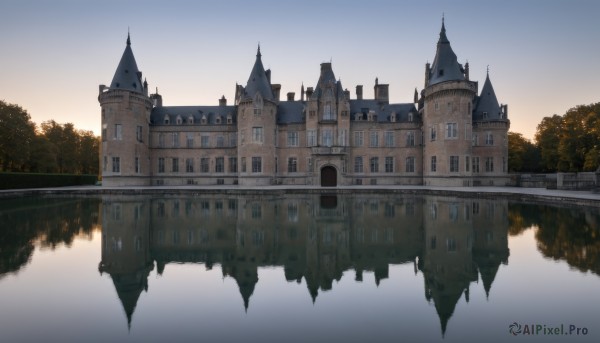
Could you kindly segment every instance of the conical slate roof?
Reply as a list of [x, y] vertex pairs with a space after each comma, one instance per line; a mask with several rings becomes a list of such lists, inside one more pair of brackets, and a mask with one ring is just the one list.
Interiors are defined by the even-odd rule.
[[139, 71], [132, 51], [130, 38], [128, 33], [127, 44], [111, 83], [110, 88], [117, 89], [122, 89], [142, 93], [143, 91], [143, 86]]
[[256, 60], [252, 70], [245, 88], [245, 93], [246, 97], [253, 98], [255, 97], [256, 93], [259, 93], [263, 99], [272, 101], [274, 99], [270, 83], [265, 72], [261, 59], [260, 45], [257, 51]]
[[[483, 87], [476, 106], [474, 115], [474, 119], [479, 120], [495, 120], [502, 119], [501, 114], [501, 109], [489, 77], [489, 72], [488, 74]], [[487, 117], [484, 118], [483, 112], [487, 112]]]
[[431, 68], [428, 86], [447, 81], [460, 80], [465, 80], [461, 65], [457, 61], [457, 57], [451, 48], [450, 43], [447, 37], [444, 23], [442, 20], [442, 26], [439, 40], [437, 44], [437, 48], [436, 55]]

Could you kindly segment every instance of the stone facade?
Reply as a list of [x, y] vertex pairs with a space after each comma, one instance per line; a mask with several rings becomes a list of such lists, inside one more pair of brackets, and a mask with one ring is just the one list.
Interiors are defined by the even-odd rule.
[[163, 106], [161, 94], [148, 94], [148, 85], [138, 70], [128, 37], [127, 46], [109, 88], [101, 84], [99, 99], [102, 109], [102, 131], [101, 168], [104, 186], [237, 184], [244, 185], [419, 185], [467, 186], [507, 184], [507, 133], [509, 125], [506, 105], [499, 105], [488, 75], [481, 93], [477, 95], [478, 83], [470, 80], [468, 66], [459, 65], [447, 39], [443, 23], [433, 65], [426, 64], [424, 89], [419, 93], [416, 89], [413, 103], [389, 104], [389, 86], [375, 80], [374, 99], [363, 99], [362, 85], [357, 86], [355, 100], [334, 75], [331, 63], [322, 63], [319, 79], [315, 87], [301, 88], [299, 100], [290, 92], [283, 101], [280, 95], [281, 85], [271, 83], [271, 71], [263, 68], [260, 46], [246, 86], [236, 85], [234, 104], [229, 106], [223, 96], [217, 106]]

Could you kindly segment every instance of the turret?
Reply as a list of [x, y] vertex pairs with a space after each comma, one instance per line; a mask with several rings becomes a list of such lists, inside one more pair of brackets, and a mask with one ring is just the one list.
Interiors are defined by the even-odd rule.
[[101, 106], [102, 144], [100, 154], [101, 171], [103, 179], [103, 186], [136, 185], [149, 185], [150, 166], [149, 159], [149, 148], [148, 144], [150, 112], [153, 104], [148, 96], [147, 81], [142, 81], [142, 74], [138, 69], [131, 47], [131, 41], [128, 33], [126, 46], [109, 87], [103, 85], [99, 87], [100, 93], [98, 99]]

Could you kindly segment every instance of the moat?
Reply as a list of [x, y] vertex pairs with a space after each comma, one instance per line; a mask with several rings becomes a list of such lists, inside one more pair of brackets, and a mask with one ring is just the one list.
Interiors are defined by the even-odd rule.
[[[600, 296], [600, 209], [520, 203], [510, 200], [400, 194], [348, 194], [224, 195], [165, 196], [31, 197], [0, 200], [0, 341], [94, 341], [319, 342], [478, 341], [501, 342], [519, 339], [512, 336], [526, 335], [526, 341], [565, 341], [594, 341], [599, 339]], [[556, 328], [563, 337], [547, 333]]]

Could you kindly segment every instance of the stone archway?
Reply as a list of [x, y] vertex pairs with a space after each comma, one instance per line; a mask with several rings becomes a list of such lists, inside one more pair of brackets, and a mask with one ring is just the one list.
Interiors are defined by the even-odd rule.
[[321, 186], [324, 187], [336, 187], [337, 185], [337, 171], [335, 167], [331, 166], [326, 166], [321, 169]]

